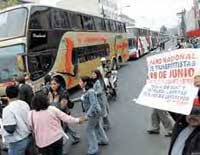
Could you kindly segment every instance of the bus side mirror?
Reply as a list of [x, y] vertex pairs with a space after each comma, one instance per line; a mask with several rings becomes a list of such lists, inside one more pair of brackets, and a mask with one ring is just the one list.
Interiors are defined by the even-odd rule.
[[17, 56], [17, 60], [16, 61], [17, 67], [19, 71], [24, 72], [26, 71], [25, 64], [25, 55], [19, 54]]

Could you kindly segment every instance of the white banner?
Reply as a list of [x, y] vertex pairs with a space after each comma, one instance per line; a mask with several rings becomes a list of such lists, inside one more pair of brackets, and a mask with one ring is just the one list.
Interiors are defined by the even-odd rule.
[[193, 101], [196, 96], [198, 89], [194, 85], [194, 78], [196, 75], [200, 75], [200, 50], [194, 49], [180, 49], [182, 50], [177, 50], [160, 54], [155, 55], [147, 58], [148, 70], [148, 78], [146, 84], [143, 89], [135, 103], [137, 103], [146, 106], [163, 110], [184, 114], [188, 115], [191, 111], [193, 105]]

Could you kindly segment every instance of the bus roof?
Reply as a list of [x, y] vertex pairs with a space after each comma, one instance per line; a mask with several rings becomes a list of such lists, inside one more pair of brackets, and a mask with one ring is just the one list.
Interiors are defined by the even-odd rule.
[[0, 14], [4, 12], [8, 12], [7, 11], [15, 9], [24, 7], [27, 8], [31, 8], [33, 6], [42, 6], [40, 7], [45, 6], [43, 7], [57, 8], [59, 9], [68, 11], [77, 13], [85, 15], [94, 16], [92, 17], [97, 17], [101, 18], [115, 21], [120, 22], [125, 24], [124, 22], [117, 20], [106, 18], [100, 16], [88, 14], [77, 11], [69, 10], [71, 9], [66, 9], [59, 7], [48, 5], [37, 3], [24, 3], [26, 4], [21, 4], [14, 6], [6, 8], [2, 10], [0, 10]]

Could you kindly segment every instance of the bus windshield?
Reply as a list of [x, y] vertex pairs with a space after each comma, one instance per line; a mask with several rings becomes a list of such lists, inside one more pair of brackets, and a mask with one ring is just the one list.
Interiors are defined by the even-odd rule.
[[0, 63], [1, 61], [0, 66], [0, 83], [5, 82], [12, 79], [15, 76], [19, 75], [19, 72], [17, 68], [16, 61], [16, 55], [24, 52], [24, 46], [22, 45], [15, 45], [11, 46], [2, 48], [0, 48]]
[[128, 39], [128, 45], [129, 49], [136, 49], [136, 43], [135, 39]]
[[24, 36], [25, 32], [26, 21], [27, 17], [27, 12], [26, 8], [20, 8], [18, 9], [12, 10], [5, 12], [1, 13], [0, 16], [0, 40], [9, 39], [13, 38], [18, 37]]

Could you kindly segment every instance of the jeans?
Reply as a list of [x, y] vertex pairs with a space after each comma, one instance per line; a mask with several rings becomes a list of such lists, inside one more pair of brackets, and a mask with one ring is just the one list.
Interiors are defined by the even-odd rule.
[[80, 138], [76, 132], [76, 131], [73, 130], [67, 123], [63, 123], [63, 128], [65, 132], [66, 133], [70, 136], [72, 140], [72, 144], [80, 141]]
[[43, 148], [39, 148], [39, 152], [43, 155], [62, 155], [63, 153], [63, 138], [61, 138], [61, 139], [48, 146]]
[[102, 126], [102, 122], [101, 124], [100, 119], [101, 121], [100, 117], [95, 117], [93, 118], [89, 118], [87, 125], [86, 132], [87, 139], [88, 143], [88, 154], [93, 154], [97, 153], [99, 148], [98, 147], [98, 143], [108, 143], [108, 139]]
[[8, 155], [25, 155], [25, 150], [26, 152], [27, 147], [31, 141], [30, 137], [27, 137], [17, 142], [11, 143], [9, 143]]
[[162, 123], [164, 127], [167, 132], [168, 133], [172, 132], [173, 127], [173, 123], [169, 116], [168, 112], [166, 111], [159, 110], [157, 109], [153, 109], [153, 112], [151, 116], [152, 121], [152, 125], [153, 129], [158, 130], [159, 132], [160, 128], [160, 123]]

